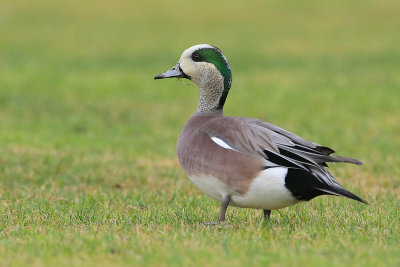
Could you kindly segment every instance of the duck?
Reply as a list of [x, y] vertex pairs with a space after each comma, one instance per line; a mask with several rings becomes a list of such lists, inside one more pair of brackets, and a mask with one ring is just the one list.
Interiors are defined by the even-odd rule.
[[225, 55], [217, 47], [207, 44], [199, 44], [186, 49], [175, 66], [168, 70], [155, 76], [156, 80], [169, 78], [188, 79], [194, 82], [199, 88], [200, 94], [198, 106], [193, 115], [189, 118], [179, 136], [177, 143], [177, 153], [178, 159], [185, 173], [198, 189], [220, 203], [219, 222], [225, 222], [226, 213], [228, 206], [257, 209], [263, 210], [263, 217], [266, 222], [270, 219], [271, 211], [280, 209], [324, 195], [341, 196], [367, 204], [363, 199], [343, 187], [328, 171], [328, 163], [347, 163], [362, 165], [361, 161], [351, 158], [333, 155], [335, 151], [328, 147], [309, 141], [270, 123], [254, 118], [225, 116], [223, 112], [224, 105], [232, 84], [232, 71]]

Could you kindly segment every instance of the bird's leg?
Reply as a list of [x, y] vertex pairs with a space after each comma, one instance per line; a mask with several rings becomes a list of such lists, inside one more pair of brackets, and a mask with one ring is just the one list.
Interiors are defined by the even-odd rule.
[[271, 210], [263, 210], [264, 220], [265, 221], [269, 221], [270, 220]]
[[221, 202], [221, 206], [219, 218], [219, 222], [201, 223], [209, 226], [215, 226], [219, 224], [220, 223], [225, 221], [225, 216], [228, 205], [229, 207], [230, 200], [230, 196], [226, 196], [222, 198]]
[[219, 218], [219, 222], [224, 222], [225, 220], [225, 216], [227, 208], [229, 205], [230, 201], [230, 197], [229, 195], [224, 197], [223, 198], [221, 202], [221, 206]]

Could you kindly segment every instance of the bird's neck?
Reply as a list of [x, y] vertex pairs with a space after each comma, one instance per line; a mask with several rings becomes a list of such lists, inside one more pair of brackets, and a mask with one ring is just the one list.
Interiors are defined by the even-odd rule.
[[214, 112], [219, 112], [223, 113], [223, 109], [226, 97], [228, 93], [229, 89], [225, 90], [223, 79], [207, 79], [206, 82], [200, 84], [200, 97], [198, 106], [195, 113]]

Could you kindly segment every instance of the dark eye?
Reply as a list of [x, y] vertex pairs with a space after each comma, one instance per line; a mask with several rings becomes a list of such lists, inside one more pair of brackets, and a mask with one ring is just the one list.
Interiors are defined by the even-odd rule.
[[192, 60], [196, 62], [198, 62], [202, 60], [202, 57], [197, 53], [193, 53], [192, 56]]

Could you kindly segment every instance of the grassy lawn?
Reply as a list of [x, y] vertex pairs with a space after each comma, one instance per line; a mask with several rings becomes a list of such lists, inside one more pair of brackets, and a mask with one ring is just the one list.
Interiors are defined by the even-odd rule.
[[[0, 266], [119, 266], [129, 265], [266, 266], [329, 266], [333, 265], [400, 266], [400, 256], [400, 1], [391, 1], [226, 1], [96, 1], [4, 0], [0, 5]], [[340, 183], [368, 201], [371, 205], [363, 205], [344, 198], [323, 197], [272, 213], [272, 221], [266, 224], [262, 222], [261, 211], [233, 208], [228, 209], [226, 225], [207, 227], [203, 223], [217, 220], [219, 204], [201, 193], [186, 177], [176, 158], [175, 145], [181, 129], [197, 106], [198, 88], [175, 80], [154, 81], [153, 76], [173, 66], [184, 49], [199, 43], [211, 43], [221, 48], [230, 62], [233, 73], [233, 86], [224, 109], [226, 115], [255, 117], [271, 122], [311, 140], [333, 148], [342, 155], [356, 158], [364, 162], [364, 166], [335, 165], [330, 168]]]

